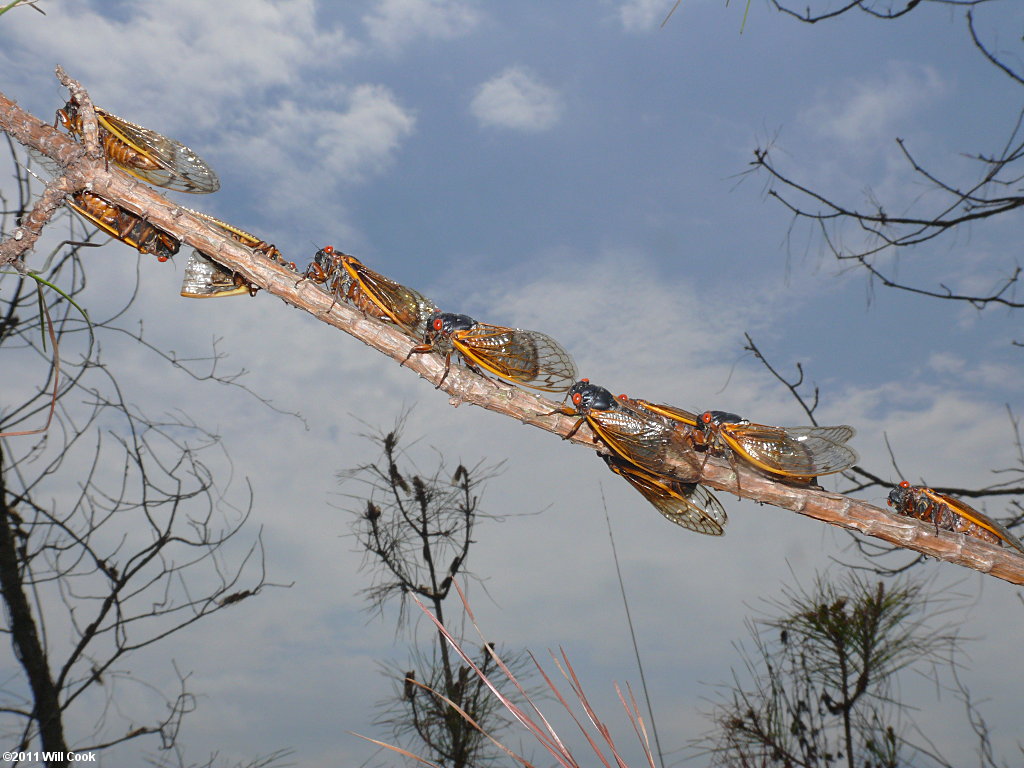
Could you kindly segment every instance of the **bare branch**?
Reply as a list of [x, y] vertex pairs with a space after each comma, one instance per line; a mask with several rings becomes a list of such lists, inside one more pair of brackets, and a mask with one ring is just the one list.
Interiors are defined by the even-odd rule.
[[[350, 334], [443, 389], [453, 406], [469, 403], [514, 418], [520, 422], [565, 437], [575, 424], [575, 419], [556, 412], [557, 403], [453, 365], [447, 376], [445, 360], [436, 354], [408, 355], [413, 343], [401, 330], [362, 313], [275, 261], [250, 250], [135, 179], [96, 163], [76, 171], [90, 181], [93, 192], [139, 215], [185, 243], [213, 256], [217, 262], [273, 295]], [[1024, 583], [1024, 558], [982, 542], [930, 531], [921, 523], [889, 514], [866, 502], [813, 488], [788, 486], [745, 467], [730, 467], [726, 462], [681, 452], [667, 461], [666, 469], [685, 481], [695, 481], [694, 466], [704, 466], [701, 484], [794, 511], [1018, 583]], [[604, 449], [582, 428], [570, 439], [601, 453]], [[0, 110], [0, 128], [22, 112], [14, 105]]]

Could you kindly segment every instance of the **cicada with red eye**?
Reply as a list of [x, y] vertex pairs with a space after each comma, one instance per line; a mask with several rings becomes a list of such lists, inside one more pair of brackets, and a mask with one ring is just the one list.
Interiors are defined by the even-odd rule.
[[419, 292], [392, 280], [365, 266], [353, 256], [342, 254], [339, 262], [349, 280], [344, 298], [363, 311], [394, 323], [407, 334], [418, 340], [424, 338], [438, 309], [431, 300]]
[[556, 340], [544, 333], [477, 322], [468, 315], [436, 312], [425, 335], [425, 343], [411, 349], [410, 354], [432, 352], [443, 354], [446, 359], [446, 377], [452, 352], [458, 352], [469, 367], [479, 372], [484, 371], [521, 386], [548, 392], [561, 392], [569, 390], [575, 380], [577, 373], [573, 358]]
[[722, 411], [705, 411], [699, 417], [697, 423], [701, 436], [695, 446], [717, 454], [724, 453], [726, 448], [760, 470], [770, 475], [800, 482], [809, 482], [811, 478], [847, 470], [858, 462], [858, 455], [846, 443], [856, 433], [852, 427], [845, 425], [834, 426], [778, 427], [752, 423], [735, 414]]
[[674, 424], [666, 418], [642, 408], [624, 396], [616, 398], [607, 389], [590, 383], [588, 379], [581, 379], [570, 388], [569, 397], [575, 410], [562, 409], [564, 413], [581, 417], [565, 437], [571, 437], [585, 421], [596, 436], [618, 457], [649, 474], [657, 475], [664, 474], [668, 458], [684, 454], [688, 450]]
[[326, 246], [316, 252], [313, 260], [304, 272], [303, 277], [325, 287], [330, 292], [334, 291], [334, 280], [339, 277], [340, 267], [340, 254], [336, 254], [333, 246]]
[[926, 487], [912, 486], [908, 481], [903, 481], [891, 491], [886, 502], [899, 513], [930, 523], [938, 529], [961, 533], [993, 543], [1003, 543], [1024, 554], [1024, 544], [1004, 526], [959, 500]]
[[[95, 106], [100, 132], [100, 141], [108, 159], [126, 172], [153, 185], [187, 193], [212, 193], [220, 188], [219, 179], [212, 169], [190, 148], [161, 134], [118, 117]], [[75, 137], [80, 137], [83, 131], [81, 114], [74, 102], [68, 102], [63, 109], [57, 110], [55, 124], [59, 122]]]
[[155, 255], [159, 261], [165, 262], [179, 251], [180, 241], [131, 212], [106, 200], [92, 192], [82, 191], [69, 196], [68, 205], [78, 213], [115, 238], [135, 248], [141, 253]]
[[717, 498], [704, 487], [696, 483], [686, 483], [670, 476], [648, 472], [640, 469], [633, 463], [614, 456], [601, 456], [610, 469], [624, 479], [639, 492], [668, 520], [687, 529], [704, 534], [717, 536], [723, 534], [727, 519], [726, 511]]
[[319, 250], [305, 272], [305, 277], [321, 285], [339, 300], [345, 301], [369, 315], [395, 324], [407, 334], [417, 340], [422, 340], [427, 332], [430, 320], [438, 310], [432, 301], [417, 291], [394, 281], [367, 267], [354, 257], [340, 252], [329, 245]]

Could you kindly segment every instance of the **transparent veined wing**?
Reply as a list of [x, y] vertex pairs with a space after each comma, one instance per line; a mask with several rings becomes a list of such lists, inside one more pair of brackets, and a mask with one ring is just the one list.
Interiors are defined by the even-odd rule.
[[588, 379], [581, 379], [569, 389], [569, 398], [581, 419], [571, 431], [570, 436], [584, 420], [599, 439], [621, 458], [649, 473], [662, 474], [669, 458], [687, 453], [681, 436], [671, 421], [638, 406], [626, 397], [615, 398], [607, 389], [590, 383]]
[[844, 443], [854, 435], [854, 429], [845, 425], [830, 427], [775, 427], [757, 424], [726, 424], [721, 425], [722, 435], [731, 448], [752, 463], [769, 472], [786, 476], [813, 477], [844, 471], [857, 463], [858, 457], [855, 451]]
[[340, 297], [363, 311], [394, 323], [408, 335], [418, 340], [423, 339], [434, 316], [438, 311], [433, 302], [421, 293], [397, 282], [367, 267], [354, 257], [341, 253], [339, 263], [349, 279], [345, 280]]
[[576, 380], [577, 372], [573, 358], [555, 339], [541, 332], [475, 322], [470, 329], [456, 330], [451, 334], [452, 345], [470, 362], [499, 377], [529, 388], [551, 392], [563, 392], [568, 390]]
[[643, 408], [688, 426], [694, 427], [698, 425], [698, 416], [694, 413], [678, 407], [664, 404], [658, 404], [639, 399], [632, 401]]
[[[95, 110], [100, 128], [101, 140], [107, 157], [124, 171], [156, 186], [189, 193], [210, 193], [220, 189], [219, 179], [210, 166], [188, 147], [159, 133], [119, 117], [97, 106]], [[68, 103], [56, 116], [75, 137], [82, 134], [82, 118], [75, 105]]]
[[686, 483], [667, 476], [644, 472], [628, 461], [604, 455], [603, 459], [611, 471], [624, 479], [667, 519], [677, 525], [702, 534], [717, 536], [722, 535], [727, 521], [726, 511], [717, 498], [703, 486], [695, 483]]
[[254, 295], [255, 291], [242, 277], [222, 267], [195, 249], [186, 264], [180, 295], [186, 298], [220, 298], [238, 295]]

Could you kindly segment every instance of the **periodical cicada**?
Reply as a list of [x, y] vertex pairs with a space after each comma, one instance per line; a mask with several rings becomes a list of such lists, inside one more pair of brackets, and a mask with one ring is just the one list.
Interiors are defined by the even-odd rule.
[[[239, 275], [220, 265], [211, 255], [195, 250], [187, 263], [180, 294], [187, 298], [213, 298], [247, 294], [253, 297], [260, 288]], [[244, 246], [284, 266], [294, 269], [294, 264], [286, 261], [279, 249], [248, 232], [202, 212], [184, 208], [188, 213], [202, 220], [212, 227], [223, 232]]]
[[726, 447], [752, 465], [771, 475], [806, 482], [811, 478], [843, 471], [855, 465], [858, 460], [857, 453], [845, 443], [856, 433], [849, 425], [821, 426], [778, 427], [753, 423], [734, 414], [721, 411], [705, 411], [699, 417], [697, 426], [702, 431], [706, 449], [720, 453]]
[[562, 392], [570, 389], [577, 375], [576, 367], [572, 357], [555, 339], [541, 332], [481, 323], [466, 315], [436, 312], [433, 316], [422, 344], [412, 349], [409, 354], [435, 352], [446, 356], [446, 377], [452, 352], [458, 352], [471, 369], [484, 371], [521, 386], [548, 392]]
[[618, 457], [649, 474], [657, 475], [664, 474], [667, 457], [685, 454], [687, 446], [671, 421], [645, 409], [625, 397], [615, 398], [608, 389], [590, 383], [588, 379], [581, 379], [570, 388], [569, 397], [574, 407], [574, 412], [564, 408], [563, 413], [581, 416], [566, 436], [571, 437], [585, 421], [596, 436]]
[[197, 250], [193, 250], [186, 264], [180, 292], [181, 297], [196, 299], [205, 298], [219, 298], [240, 295], [254, 295], [259, 288], [250, 284], [240, 275], [231, 272], [207, 257]]
[[432, 301], [417, 291], [394, 281], [367, 267], [354, 257], [337, 251], [330, 245], [318, 251], [305, 273], [306, 277], [321, 285], [338, 299], [346, 302], [369, 315], [396, 325], [412, 338], [422, 340], [426, 334], [430, 321], [438, 310]]
[[939, 529], [965, 534], [993, 543], [1004, 543], [1024, 554], [1024, 544], [1004, 526], [959, 500], [926, 487], [912, 486], [907, 481], [903, 481], [891, 490], [887, 501], [898, 513], [930, 523]]
[[115, 238], [135, 248], [142, 253], [155, 255], [159, 261], [164, 262], [179, 251], [180, 245], [178, 240], [130, 211], [118, 206], [91, 192], [81, 191], [70, 196], [67, 204], [81, 215]]
[[669, 521], [695, 532], [715, 536], [722, 535], [727, 521], [726, 511], [717, 498], [704, 487], [696, 483], [687, 483], [665, 475], [651, 473], [640, 469], [634, 464], [615, 456], [602, 456], [609, 469], [624, 479], [634, 488]]
[[[153, 185], [188, 193], [212, 193], [220, 189], [220, 182], [214, 171], [188, 147], [161, 134], [118, 117], [95, 106], [100, 132], [100, 140], [107, 158], [126, 172]], [[75, 138], [82, 135], [82, 117], [76, 104], [69, 102], [57, 112], [55, 124], [59, 121]]]
[[854, 465], [858, 459], [856, 452], [844, 444], [856, 433], [853, 428], [845, 425], [824, 427], [776, 427], [752, 423], [735, 414], [722, 411], [706, 411], [699, 415], [674, 406], [650, 403], [642, 400], [637, 403], [644, 408], [689, 427], [687, 431], [695, 448], [720, 455], [728, 449], [759, 469], [771, 475], [805, 483], [818, 476], [843, 471]]

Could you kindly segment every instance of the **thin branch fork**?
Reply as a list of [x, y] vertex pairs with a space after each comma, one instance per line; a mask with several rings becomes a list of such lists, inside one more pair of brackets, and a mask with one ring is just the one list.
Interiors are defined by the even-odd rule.
[[[80, 163], [77, 167], [94, 193], [142, 217], [186, 244], [201, 250], [223, 266], [240, 274], [263, 290], [341, 330], [399, 362], [447, 393], [452, 406], [468, 402], [565, 438], [577, 419], [555, 412], [559, 404], [454, 365], [445, 377], [445, 360], [436, 354], [408, 355], [413, 342], [395, 326], [385, 324], [336, 299], [299, 274], [239, 244], [136, 179], [98, 162]], [[1024, 557], [984, 541], [931, 529], [922, 522], [888, 513], [864, 501], [810, 487], [789, 485], [720, 459], [682, 453], [669, 461], [667, 469], [686, 481], [697, 481], [697, 466], [703, 465], [702, 484], [755, 501], [776, 506], [979, 571], [1016, 584], [1024, 584]], [[71, 154], [64, 142], [74, 144], [20, 109], [0, 92], [0, 129], [9, 131], [21, 142], [67, 164]], [[601, 453], [605, 450], [584, 427], [570, 439]], [[17, 125], [39, 124], [27, 131], [18, 130]], [[0, 255], [9, 243], [0, 243]]]

